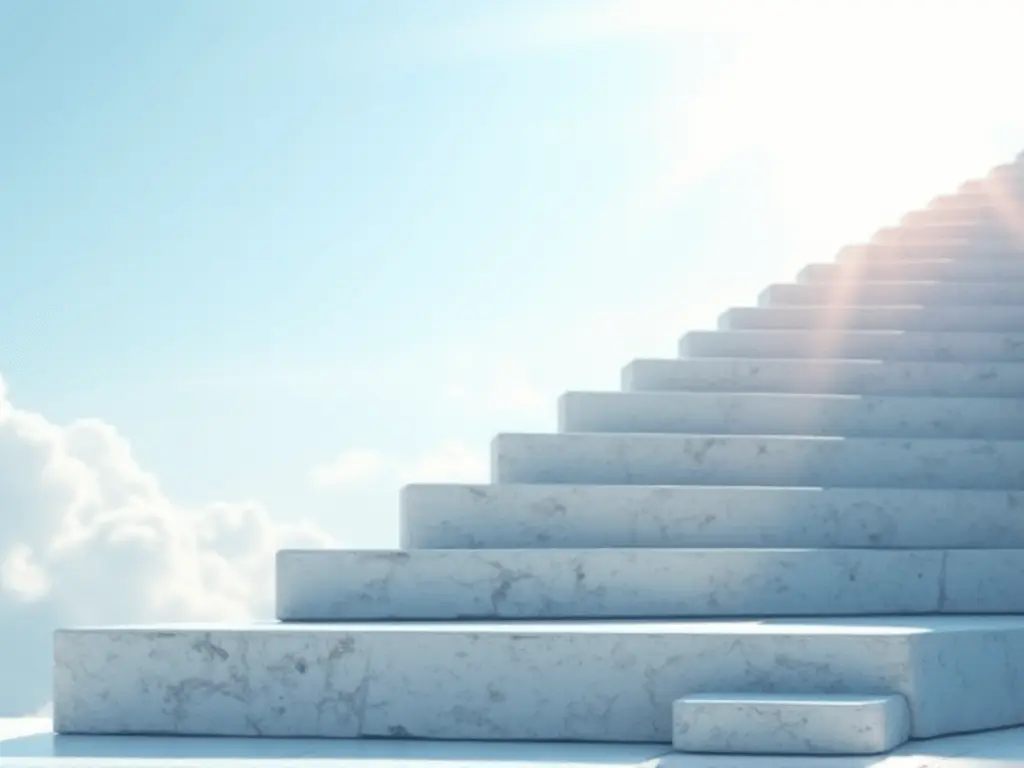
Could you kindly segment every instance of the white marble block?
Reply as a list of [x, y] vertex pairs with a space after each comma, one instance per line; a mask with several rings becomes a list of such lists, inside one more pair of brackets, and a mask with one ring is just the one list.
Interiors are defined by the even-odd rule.
[[835, 307], [837, 312], [844, 306], [859, 305], [887, 305], [891, 306], [914, 305], [1024, 305], [1024, 282], [955, 283], [927, 281], [860, 281], [853, 284], [819, 283], [809, 284], [794, 283], [772, 284], [761, 293], [758, 300], [758, 306], [814, 305]]
[[734, 435], [785, 435], [910, 438], [1024, 439], [1024, 399], [942, 398], [762, 393], [628, 392], [567, 392], [558, 401], [558, 429], [564, 432], [729, 434]]
[[653, 486], [501, 485], [418, 484], [405, 487], [401, 494], [401, 545], [407, 549], [470, 549], [650, 547], [938, 548], [1024, 549], [1024, 491], [973, 491], [910, 489], [772, 488]]
[[1020, 670], [1012, 661], [1024, 657], [1024, 617], [926, 617], [811, 621], [655, 622], [600, 622], [292, 625], [123, 627], [58, 631], [55, 636], [54, 718], [56, 731], [67, 733], [139, 733], [285, 736], [670, 742], [672, 701], [695, 693], [721, 691], [756, 693], [900, 693], [910, 702], [914, 738], [1024, 723]]
[[836, 394], [941, 397], [1024, 397], [1024, 363], [980, 363], [849, 360], [703, 358], [699, 359], [636, 359], [623, 369], [621, 377], [623, 391], [666, 391]]
[[848, 262], [808, 264], [797, 274], [797, 283], [822, 283], [841, 282], [848, 285], [861, 281], [927, 281], [989, 283], [1024, 280], [1024, 260], [987, 258], [988, 259], [942, 259], [920, 260], [904, 259], [887, 263], [871, 262], [852, 263]]
[[718, 327], [722, 330], [799, 330], [816, 329], [889, 330], [947, 332], [1024, 332], [1024, 306], [997, 306], [987, 307], [947, 306], [849, 306], [838, 310], [833, 306], [801, 306], [741, 307], [728, 310], [719, 317]]
[[966, 235], [979, 238], [980, 242], [985, 242], [985, 235], [1000, 236], [1009, 239], [1014, 235], [1013, 220], [1006, 218], [995, 206], [962, 206], [952, 207], [944, 201], [934, 201], [929, 207], [909, 211], [901, 217], [899, 227], [912, 233], [921, 230], [938, 235], [952, 236], [956, 240], [960, 240]]
[[690, 331], [679, 340], [679, 357], [775, 358], [828, 359], [840, 358], [918, 361], [1003, 362], [1024, 362], [1024, 333], [959, 333], [884, 331], [850, 331], [825, 329], [819, 330]]
[[985, 251], [997, 248], [1004, 249], [1019, 248], [1019, 235], [1006, 226], [1006, 220], [995, 219], [990, 216], [988, 222], [970, 221], [943, 221], [934, 219], [930, 222], [902, 224], [895, 226], [883, 227], [875, 231], [870, 242], [885, 245], [961, 245], [966, 250]]
[[907, 742], [910, 732], [910, 716], [908, 704], [902, 695], [797, 695], [719, 694], [707, 693], [677, 699], [673, 705], [673, 745], [677, 750], [691, 752], [746, 754], [834, 755], [865, 755], [885, 753]]
[[492, 443], [492, 481], [499, 483], [630, 485], [711, 485], [879, 488], [1024, 489], [1024, 442], [946, 439], [905, 439], [774, 436], [574, 433], [538, 434], [499, 434]]
[[282, 550], [277, 555], [277, 618], [288, 621], [508, 619], [617, 618], [671, 618], [764, 616], [869, 615], [940, 613], [946, 609], [945, 581], [955, 581], [967, 607], [972, 594], [994, 612], [1000, 599], [1009, 601], [1011, 610], [1024, 602], [1013, 597], [1024, 562], [1024, 551], [1004, 553], [993, 570], [984, 556], [970, 559], [973, 570], [961, 573], [942, 550], [743, 549], [645, 549], [383, 550]]

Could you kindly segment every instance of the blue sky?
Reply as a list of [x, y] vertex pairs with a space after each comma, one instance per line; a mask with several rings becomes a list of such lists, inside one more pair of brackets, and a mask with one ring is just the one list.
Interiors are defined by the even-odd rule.
[[[397, 2], [182, 0], [178, 2], [2, 0], [0, 20], [0, 371], [8, 393], [0, 403], [1, 500], [8, 520], [0, 524], [0, 615], [24, 631], [25, 648], [58, 623], [136, 617], [128, 600], [101, 593], [102, 585], [139, 580], [141, 618], [265, 612], [267, 598], [228, 583], [289, 538], [283, 527], [304, 524], [322, 542], [361, 547], [397, 544], [397, 488], [409, 480], [485, 480], [487, 442], [496, 431], [554, 429], [554, 398], [565, 389], [615, 388], [620, 367], [635, 356], [672, 356], [676, 337], [734, 304], [750, 304], [765, 283], [789, 279], [804, 262], [829, 260], [836, 249], [1024, 149], [1024, 110], [1013, 97], [1019, 63], [1012, 3], [880, 3], [743, 2], [556, 0]], [[132, 568], [159, 550], [154, 586], [219, 557], [195, 589], [223, 601], [160, 598]], [[47, 669], [40, 659], [30, 685], [6, 709], [38, 705]], [[127, 552], [128, 530], [148, 544]]]

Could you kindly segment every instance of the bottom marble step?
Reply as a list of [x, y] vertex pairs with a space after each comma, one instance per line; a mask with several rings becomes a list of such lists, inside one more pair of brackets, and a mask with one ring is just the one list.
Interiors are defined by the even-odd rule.
[[910, 714], [906, 699], [900, 695], [868, 695], [716, 694], [706, 693], [681, 698], [673, 704], [673, 746], [679, 751], [734, 754], [859, 755], [882, 754], [908, 741], [910, 732]]
[[918, 617], [797, 621], [542, 622], [293, 624], [150, 626], [63, 630], [55, 634], [54, 728], [61, 733], [448, 739], [632, 742], [671, 742], [671, 704], [686, 695], [718, 691], [817, 695], [872, 692], [903, 695], [910, 705], [913, 737], [919, 738], [1024, 724], [1024, 617]]

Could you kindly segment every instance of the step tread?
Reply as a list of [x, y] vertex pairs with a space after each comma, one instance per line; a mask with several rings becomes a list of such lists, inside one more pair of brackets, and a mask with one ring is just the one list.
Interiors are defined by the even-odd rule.
[[693, 694], [673, 702], [673, 745], [678, 751], [691, 752], [743, 754], [860, 755], [885, 753], [907, 742], [910, 734], [910, 711], [905, 697], [899, 694], [859, 696], [855, 695], [827, 695], [739, 693], [735, 694]]

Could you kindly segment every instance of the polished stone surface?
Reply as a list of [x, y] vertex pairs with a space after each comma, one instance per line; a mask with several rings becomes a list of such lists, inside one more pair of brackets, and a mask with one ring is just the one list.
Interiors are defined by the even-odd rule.
[[1024, 667], [1024, 617], [919, 617], [770, 621], [385, 623], [218, 626], [116, 627], [59, 631], [55, 637], [54, 720], [59, 731], [73, 733], [136, 733], [468, 739], [669, 742], [672, 701], [705, 690], [763, 693], [901, 693], [911, 705], [914, 736], [923, 737], [1024, 723]]
[[0, 767], [5, 768], [294, 768], [403, 768], [414, 766], [425, 768], [645, 768], [655, 768], [657, 758], [670, 752], [669, 744], [650, 744], [487, 742], [436, 742], [402, 739], [353, 740], [134, 736], [54, 736], [48, 719], [0, 720]]
[[877, 281], [848, 284], [826, 283], [784, 283], [771, 285], [760, 294], [757, 304], [764, 306], [808, 305], [841, 307], [848, 305], [884, 305], [897, 306], [909, 304], [934, 305], [1024, 305], [1024, 282], [955, 283], [932, 281]]
[[678, 352], [680, 357], [815, 358], [838, 358], [923, 361], [999, 362], [1024, 362], [1024, 333], [972, 333], [897, 331], [854, 331], [823, 329], [809, 330], [692, 331], [680, 338]]
[[728, 547], [1024, 548], [1024, 491], [962, 491], [958, 490], [655, 486], [415, 484], [404, 488], [401, 495], [401, 543], [404, 548], [460, 549], [473, 548]]
[[797, 281], [803, 283], [830, 282], [841, 281], [847, 284], [857, 281], [888, 280], [934, 280], [938, 281], [988, 283], [1004, 281], [1024, 281], [1024, 259], [975, 258], [971, 259], [932, 259], [926, 260], [904, 259], [886, 264], [875, 262], [852, 263], [848, 262], [809, 264], [798, 273]]
[[1024, 728], [1019, 728], [910, 742], [887, 755], [864, 757], [740, 756], [672, 753], [666, 744], [626, 744], [495, 742], [437, 742], [391, 739], [356, 740], [103, 736], [54, 736], [48, 720], [0, 720], [0, 756], [4, 768], [214, 768], [293, 768], [297, 765], [312, 768], [504, 768], [600, 768], [605, 765], [626, 768], [1019, 768], [1024, 762]]
[[902, 396], [1024, 398], [1024, 363], [978, 363], [848, 360], [703, 358], [699, 359], [638, 359], [624, 367], [621, 378], [623, 391], [661, 391], [842, 394], [886, 396]]
[[750, 435], [784, 435], [913, 438], [1024, 439], [1024, 399], [944, 398], [713, 392], [567, 392], [558, 401], [558, 426], [560, 432], [679, 433]]
[[720, 316], [717, 327], [722, 330], [767, 330], [844, 328], [854, 330], [894, 330], [956, 332], [1024, 332], [1024, 306], [847, 306], [839, 308], [832, 306], [800, 306], [740, 307], [729, 309]]
[[688, 752], [745, 754], [830, 755], [869, 755], [887, 752], [906, 742], [910, 733], [910, 714], [906, 700], [900, 695], [877, 696], [835, 695], [802, 696], [782, 694], [709, 694], [682, 697], [673, 704], [673, 745], [677, 750]]
[[661, 485], [814, 486], [818, 487], [1003, 489], [1024, 488], [1024, 441], [1002, 441], [942, 439], [904, 439], [779, 436], [569, 433], [563, 434], [500, 434], [492, 441], [492, 482], [506, 483]]
[[963, 561], [941, 550], [827, 549], [563, 549], [463, 550], [387, 551], [285, 550], [277, 556], [277, 617], [285, 621], [317, 621], [453, 619], [671, 618], [759, 616], [872, 615], [973, 612], [977, 605], [990, 612], [1008, 612], [1024, 606], [1024, 590], [1019, 589], [1024, 568], [1024, 551], [970, 553]]

